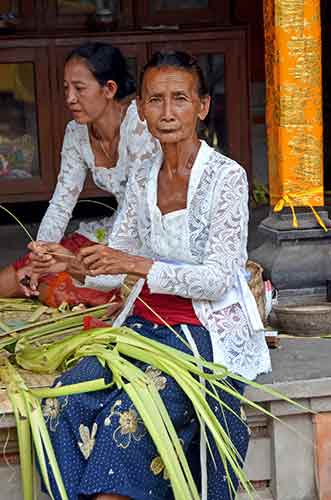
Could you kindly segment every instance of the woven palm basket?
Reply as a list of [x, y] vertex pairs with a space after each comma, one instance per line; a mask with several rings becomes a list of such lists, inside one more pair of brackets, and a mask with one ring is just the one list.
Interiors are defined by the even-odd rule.
[[250, 274], [249, 286], [253, 294], [256, 301], [259, 312], [263, 323], [265, 323], [266, 319], [265, 306], [265, 291], [263, 277], [263, 268], [257, 263], [248, 259], [246, 266], [247, 270]]

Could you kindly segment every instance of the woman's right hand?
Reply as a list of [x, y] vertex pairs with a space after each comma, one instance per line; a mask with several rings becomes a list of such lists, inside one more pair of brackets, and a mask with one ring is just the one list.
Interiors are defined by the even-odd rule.
[[75, 257], [71, 252], [63, 247], [59, 244], [39, 241], [29, 243], [28, 248], [32, 251], [29, 255], [33, 273], [41, 275], [41, 274], [61, 272], [66, 271], [68, 266], [68, 259]]
[[21, 268], [16, 271], [16, 275], [17, 287], [27, 297], [31, 298], [35, 297], [39, 295], [38, 288], [38, 281], [39, 275], [34, 274], [31, 266], [26, 266]]
[[79, 280], [84, 281], [86, 273], [85, 267], [70, 250], [61, 245], [62, 244], [37, 241], [29, 244], [28, 246], [31, 251], [30, 255], [31, 265], [34, 273], [41, 275], [47, 273], [57, 273], [66, 271]]

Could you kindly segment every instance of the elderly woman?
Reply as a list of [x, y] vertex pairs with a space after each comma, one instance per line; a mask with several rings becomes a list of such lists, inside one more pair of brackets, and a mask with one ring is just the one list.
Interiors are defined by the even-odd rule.
[[[81, 249], [79, 262], [72, 258], [62, 262], [75, 276], [90, 284], [100, 283], [106, 288], [109, 275], [132, 273], [140, 278], [131, 293], [127, 307], [117, 319], [141, 334], [184, 352], [190, 351], [164, 324], [169, 325], [206, 359], [222, 363], [233, 372], [251, 379], [270, 369], [270, 359], [263, 335], [255, 330], [259, 326], [254, 313], [256, 309], [242, 272], [245, 267], [248, 211], [247, 206], [247, 182], [245, 172], [238, 164], [215, 151], [197, 137], [197, 122], [207, 116], [210, 100], [201, 70], [196, 61], [184, 53], [176, 52], [154, 55], [143, 71], [139, 104], [141, 118], [146, 120], [151, 134], [161, 142], [163, 154], [159, 161], [146, 160], [139, 164], [129, 182], [121, 217], [117, 219], [108, 246], [95, 245]], [[132, 403], [124, 391], [110, 389], [91, 394], [82, 394], [59, 399], [59, 410], [50, 433], [68, 494], [71, 500], [86, 497], [101, 500], [118, 500], [124, 497], [142, 500], [171, 498], [168, 480], [153, 464], [157, 453], [153, 442], [136, 415], [136, 421], [124, 427], [124, 418], [132, 408]], [[199, 433], [199, 426], [191, 403], [171, 377], [159, 375], [158, 387], [188, 457], [194, 457], [194, 443]], [[246, 425], [240, 420], [240, 405], [237, 399], [222, 392], [219, 397], [233, 410], [228, 411], [209, 401], [213, 411], [229, 434], [243, 462], [249, 439]], [[205, 464], [208, 480], [202, 489], [202, 497], [211, 500], [226, 500], [234, 497], [226, 480], [226, 472], [212, 438], [210, 438], [213, 459], [208, 452]], [[94, 358], [86, 358], [59, 378], [62, 385], [103, 377], [109, 380], [109, 371]], [[37, 245], [34, 250], [33, 260], [37, 270], [59, 264], [46, 252], [61, 251], [58, 245]], [[89, 452], [83, 456], [79, 431], [81, 424], [92, 433]], [[243, 389], [242, 385], [232, 380], [232, 384], [240, 393]], [[229, 466], [234, 486], [238, 484]], [[140, 365], [146, 372], [153, 368]]]
[[[61, 156], [61, 167], [55, 191], [39, 228], [37, 239], [50, 242], [61, 242], [88, 174], [90, 173], [96, 186], [113, 194], [116, 198], [119, 210], [123, 202], [126, 185], [132, 166], [143, 159], [160, 154], [159, 144], [148, 132], [146, 124], [140, 120], [134, 98], [136, 88], [135, 83], [128, 70], [126, 62], [121, 52], [110, 44], [96, 42], [85, 44], [75, 49], [67, 56], [64, 73], [65, 102], [73, 117], [66, 127]], [[110, 216], [105, 219], [80, 225], [78, 232], [65, 239], [62, 243], [76, 253], [81, 246], [93, 244], [103, 238], [107, 243], [112, 227], [114, 217]], [[19, 281], [28, 273], [29, 258], [25, 256], [0, 272], [0, 296], [22, 296], [34, 294], [34, 290], [24, 287]]]

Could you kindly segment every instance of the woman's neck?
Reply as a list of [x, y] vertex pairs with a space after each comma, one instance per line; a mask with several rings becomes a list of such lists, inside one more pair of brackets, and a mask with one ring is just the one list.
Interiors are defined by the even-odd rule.
[[164, 155], [162, 170], [163, 168], [171, 178], [176, 175], [181, 175], [186, 174], [190, 171], [192, 167], [198, 152], [200, 145], [200, 140], [196, 137], [189, 141], [174, 143], [163, 143], [162, 148]]
[[114, 136], [118, 134], [121, 124], [126, 112], [129, 103], [125, 102], [112, 100], [108, 104], [101, 116], [96, 120], [92, 124], [93, 131], [97, 134], [98, 138], [107, 141], [111, 141]]

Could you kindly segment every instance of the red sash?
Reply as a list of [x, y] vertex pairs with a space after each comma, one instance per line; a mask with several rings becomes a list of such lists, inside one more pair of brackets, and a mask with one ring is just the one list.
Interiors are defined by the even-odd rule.
[[[170, 325], [181, 324], [201, 325], [201, 324], [194, 311], [191, 299], [183, 298], [175, 295], [157, 294], [151, 294], [146, 283], [145, 283], [139, 297], [163, 319]], [[141, 317], [146, 320], [150, 321], [157, 324], [164, 324], [161, 319], [157, 316], [137, 298], [134, 307], [133, 314]]]

